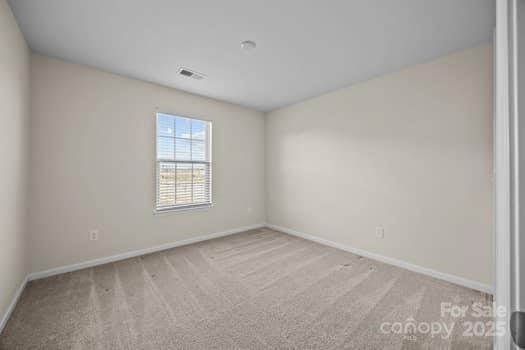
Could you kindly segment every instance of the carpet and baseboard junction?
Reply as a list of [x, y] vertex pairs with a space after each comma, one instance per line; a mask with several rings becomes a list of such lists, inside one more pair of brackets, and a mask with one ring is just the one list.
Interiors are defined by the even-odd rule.
[[[28, 282], [0, 337], [0, 349], [325, 349], [490, 349], [493, 345], [491, 336], [465, 335], [467, 323], [491, 321], [468, 314], [458, 317], [441, 311], [443, 303], [468, 309], [474, 305], [487, 306], [491, 304], [491, 295], [305, 239], [264, 227], [180, 246], [139, 256], [130, 255], [126, 259], [88, 266]], [[426, 332], [422, 324], [443, 326], [440, 333]]]

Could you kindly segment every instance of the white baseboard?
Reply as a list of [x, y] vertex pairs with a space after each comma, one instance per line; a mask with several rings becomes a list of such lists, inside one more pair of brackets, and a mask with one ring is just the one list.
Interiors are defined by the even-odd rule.
[[259, 228], [266, 227], [325, 245], [346, 251], [385, 263], [443, 280], [449, 282], [486, 293], [493, 294], [493, 287], [489, 285], [426, 268], [393, 258], [388, 257], [324, 239], [308, 234], [272, 224], [257, 224], [246, 226], [187, 239], [168, 243], [152, 247], [123, 253], [106, 257], [99, 258], [43, 271], [30, 273], [21, 283], [6, 311], [0, 320], [0, 333], [1, 333], [13, 311], [28, 281], [35, 280], [56, 275], [126, 259], [195, 243]]
[[494, 291], [493, 286], [479, 282], [470, 280], [457, 276], [441, 272], [431, 269], [423, 267], [397, 259], [370, 252], [357, 248], [351, 246], [338, 243], [284, 227], [271, 224], [265, 224], [268, 228], [302, 238], [324, 245], [339, 249], [385, 263], [418, 273], [426, 275], [465, 287], [493, 295]]
[[15, 293], [13, 297], [11, 302], [3, 315], [0, 320], [0, 334], [1, 334], [9, 319], [12, 313], [13, 312], [18, 301], [28, 281], [28, 279], [26, 275], [21, 283]]
[[139, 256], [190, 244], [208, 240], [238, 233], [259, 228], [265, 227], [265, 224], [257, 224], [246, 226], [187, 239], [168, 243], [148, 248], [131, 251], [115, 255], [90, 260], [65, 266], [49, 269], [44, 271], [29, 273], [24, 279], [17, 290], [12, 300], [4, 314], [0, 320], [0, 334], [1, 334], [15, 307], [28, 281], [30, 281], [87, 268]]
[[143, 255], [165, 250], [177, 247], [221, 237], [255, 229], [265, 227], [265, 224], [256, 224], [254, 225], [246, 226], [219, 232], [209, 234], [183, 240], [167, 243], [153, 247], [136, 250], [110, 256], [106, 257], [98, 258], [69, 265], [54, 268], [43, 271], [35, 272], [28, 274], [28, 280], [30, 281], [44, 278], [60, 274], [74, 271], [105, 264]]

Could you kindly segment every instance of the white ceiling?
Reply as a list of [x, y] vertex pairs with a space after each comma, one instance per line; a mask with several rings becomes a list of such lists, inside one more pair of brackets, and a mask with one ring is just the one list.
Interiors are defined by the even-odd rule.
[[[119, 74], [168, 86], [266, 111], [274, 109], [344, 86], [490, 40], [495, 22], [494, 0], [181, 0], [9, 0], [30, 47], [35, 51]], [[200, 81], [177, 75], [182, 66], [208, 75], [207, 79]], [[243, 39], [257, 42], [257, 48], [252, 52], [241, 52], [240, 43]]]

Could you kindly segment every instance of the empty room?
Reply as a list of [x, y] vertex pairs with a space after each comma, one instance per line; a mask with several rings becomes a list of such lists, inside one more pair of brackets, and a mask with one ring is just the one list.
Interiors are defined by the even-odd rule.
[[510, 348], [510, 333], [524, 325], [507, 314], [495, 315], [495, 302], [507, 298], [499, 268], [510, 276], [510, 253], [496, 253], [505, 231], [495, 229], [513, 217], [505, 195], [511, 193], [495, 183], [507, 179], [494, 169], [513, 143], [499, 136], [495, 111], [513, 112], [494, 98], [512, 87], [497, 68], [507, 41], [499, 39], [498, 4], [521, 0], [227, 1], [29, 0], [0, 0], [0, 304], [0, 349], [477, 349]]

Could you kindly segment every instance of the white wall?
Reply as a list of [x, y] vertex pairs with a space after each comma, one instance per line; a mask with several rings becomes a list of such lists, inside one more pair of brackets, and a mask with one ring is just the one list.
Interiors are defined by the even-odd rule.
[[[32, 157], [30, 238], [31, 270], [37, 271], [184, 239], [215, 232], [264, 222], [264, 115], [238, 106], [123, 77], [38, 55], [32, 55]], [[154, 202], [155, 107], [163, 112], [203, 118], [213, 121], [213, 192], [214, 208], [173, 213], [156, 216], [152, 213]], [[99, 241], [88, 241], [88, 231], [94, 228], [100, 229]]]
[[[493, 284], [492, 202], [492, 45], [485, 44], [321, 96], [269, 113], [266, 124], [266, 209], [268, 222], [343, 244], [486, 284]], [[375, 238], [376, 226], [385, 227], [385, 239]]]
[[[308, 100], [268, 114], [266, 118], [260, 113], [233, 105], [38, 55], [32, 55], [32, 149], [30, 239], [30, 268], [33, 272], [238, 227], [267, 222], [486, 284], [492, 284], [492, 182], [492, 45], [486, 44]], [[152, 212], [154, 193], [154, 118], [157, 106], [160, 111], [210, 119], [214, 122], [214, 208], [155, 216]], [[88, 230], [100, 229], [100, 241], [88, 241]], [[385, 239], [375, 238], [375, 226], [385, 227]]]
[[5, 0], [0, 0], [0, 157], [2, 165], [0, 172], [0, 321], [26, 273], [26, 217], [29, 150], [29, 51], [8, 5]]

